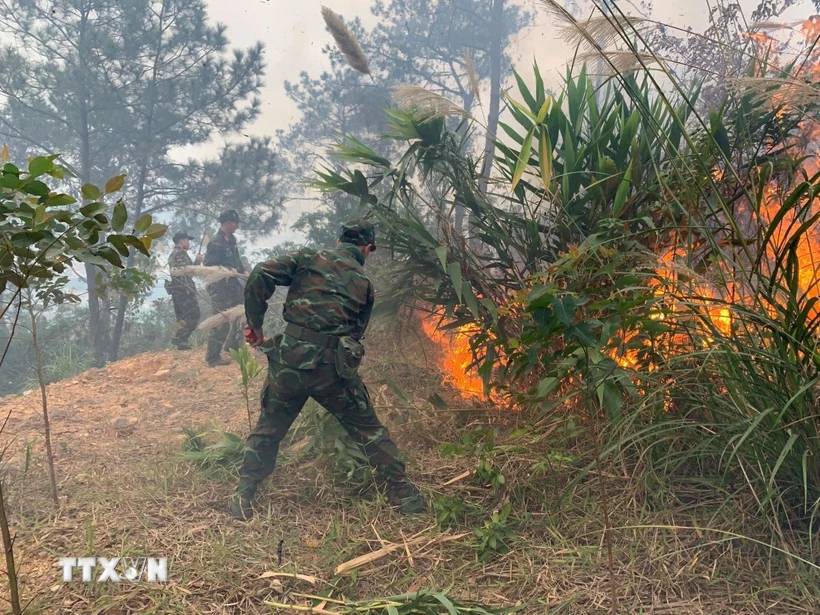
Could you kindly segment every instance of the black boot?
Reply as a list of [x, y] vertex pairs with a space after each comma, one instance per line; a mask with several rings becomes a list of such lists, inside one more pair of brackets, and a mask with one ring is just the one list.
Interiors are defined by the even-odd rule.
[[257, 485], [245, 479], [240, 479], [239, 484], [230, 504], [230, 513], [233, 518], [240, 521], [246, 521], [252, 518], [254, 514], [252, 503], [256, 490]]
[[428, 509], [427, 502], [415, 486], [409, 481], [401, 484], [392, 484], [388, 485], [388, 500], [391, 506], [398, 506], [398, 514], [414, 514], [426, 512]]

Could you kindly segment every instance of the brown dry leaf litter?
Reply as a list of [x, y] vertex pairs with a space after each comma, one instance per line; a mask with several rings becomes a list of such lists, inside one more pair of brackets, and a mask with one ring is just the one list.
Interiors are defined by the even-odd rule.
[[[449, 495], [466, 503], [474, 513], [470, 522], [443, 534], [431, 527], [432, 515], [400, 519], [384, 502], [335, 481], [324, 462], [302, 453], [307, 441], [286, 441], [275, 476], [260, 490], [258, 517], [243, 525], [224, 514], [236, 479], [226, 474], [205, 475], [176, 457], [184, 440], [182, 428], [210, 424], [245, 437], [248, 423], [236, 365], [207, 368], [203, 351], [150, 353], [130, 358], [48, 386], [61, 505], [57, 511], [51, 503], [43, 460], [41, 413], [36, 393], [0, 400], [0, 414], [12, 413], [0, 444], [8, 447], [4, 463], [24, 599], [34, 601], [31, 611], [51, 614], [102, 613], [271, 613], [265, 601], [310, 606], [309, 596], [334, 586], [333, 598], [366, 599], [432, 587], [452, 587], [454, 596], [500, 607], [524, 601], [523, 613], [542, 614], [551, 609], [574, 615], [609, 611], [609, 575], [602, 549], [600, 509], [595, 479], [583, 487], [576, 501], [562, 510], [549, 508], [571, 468], [555, 467], [539, 478], [529, 468], [549, 454], [549, 447], [499, 457], [508, 484], [497, 493], [474, 482], [475, 458], [440, 456], [436, 444], [457, 439], [455, 427], [464, 414], [433, 411], [425, 400], [434, 392], [448, 397], [439, 387], [440, 375], [416, 352], [394, 346], [382, 338], [380, 349], [369, 346], [364, 375], [379, 413], [410, 458], [409, 472], [431, 499]], [[680, 505], [669, 512], [648, 513], [642, 503], [645, 497], [629, 480], [610, 476], [617, 489], [611, 504], [614, 526], [657, 525], [659, 529], [615, 531], [616, 584], [622, 613], [818, 613], [818, 600], [799, 573], [775, 562], [768, 552], [740, 542], [717, 542], [715, 536], [686, 526], [730, 523], [745, 511], [716, 512], [714, 503], [700, 493], [701, 507]], [[169, 558], [169, 583], [163, 586], [62, 584], [58, 556], [144, 555]], [[477, 559], [471, 534], [507, 499], [515, 501], [516, 539], [511, 552], [483, 562]], [[503, 416], [479, 414], [468, 419], [503, 427]], [[336, 571], [350, 572], [350, 561], [359, 564], [356, 577], [333, 578]], [[24, 477], [26, 443], [32, 443], [32, 467]], [[409, 401], [394, 394], [386, 379], [410, 394]], [[321, 608], [334, 610], [331, 600]]]

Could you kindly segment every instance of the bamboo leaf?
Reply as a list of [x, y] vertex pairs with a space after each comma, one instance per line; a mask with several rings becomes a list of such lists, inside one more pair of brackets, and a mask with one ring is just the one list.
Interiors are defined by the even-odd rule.
[[553, 149], [546, 126], [541, 126], [539, 142], [539, 163], [543, 184], [549, 191], [552, 181], [553, 159]]
[[435, 247], [435, 252], [437, 255], [441, 264], [443, 272], [447, 270], [447, 261], [446, 257], [447, 251], [446, 247], [442, 246]]
[[613, 211], [614, 218], [619, 218], [623, 209], [631, 183], [632, 165], [631, 161], [620, 183], [616, 194]]
[[531, 151], [532, 140], [534, 135], [535, 127], [533, 127], [528, 132], [524, 140], [521, 151], [515, 166], [510, 189], [514, 191], [521, 178], [528, 163]]
[[462, 300], [462, 277], [460, 263], [454, 262], [447, 265], [447, 272], [451, 280], [459, 301], [460, 303]]

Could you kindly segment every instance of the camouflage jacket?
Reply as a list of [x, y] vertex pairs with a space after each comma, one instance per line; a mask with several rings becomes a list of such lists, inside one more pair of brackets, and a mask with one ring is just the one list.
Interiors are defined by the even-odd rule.
[[171, 272], [171, 282], [167, 286], [169, 290], [176, 291], [186, 291], [192, 293], [196, 293], [196, 289], [192, 276], [175, 275], [174, 270], [192, 265], [193, 263], [186, 250], [175, 246], [168, 261]]
[[[317, 332], [335, 336], [350, 336], [357, 340], [361, 339], [369, 323], [374, 301], [373, 286], [363, 270], [364, 257], [358, 248], [351, 244], [343, 243], [334, 250], [318, 250], [305, 248], [257, 265], [252, 271], [245, 287], [245, 310], [249, 327], [261, 329], [268, 299], [273, 295], [276, 286], [290, 286], [283, 310], [284, 320]], [[282, 335], [273, 350], [283, 362], [300, 369], [312, 369], [326, 353], [323, 347]]]
[[203, 262], [204, 266], [220, 266], [235, 270], [241, 273], [246, 272], [238, 251], [236, 238], [233, 236], [228, 237], [220, 230], [216, 234], [209, 242]]

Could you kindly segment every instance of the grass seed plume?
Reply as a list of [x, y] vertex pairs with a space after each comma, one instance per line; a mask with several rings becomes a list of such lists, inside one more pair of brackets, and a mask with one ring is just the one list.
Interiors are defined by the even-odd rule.
[[333, 37], [339, 50], [340, 50], [348, 64], [355, 70], [367, 75], [371, 75], [367, 59], [356, 38], [339, 15], [324, 5], [321, 12], [327, 28]]
[[417, 119], [422, 121], [440, 117], [457, 116], [468, 118], [472, 117], [463, 108], [446, 98], [419, 86], [411, 85], [399, 85], [392, 88], [392, 99], [398, 106], [406, 111], [412, 111]]

